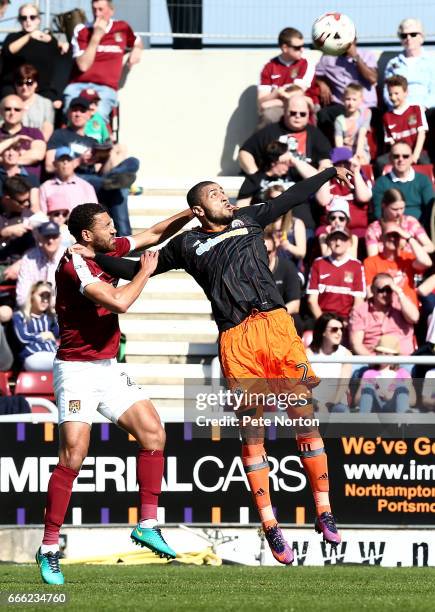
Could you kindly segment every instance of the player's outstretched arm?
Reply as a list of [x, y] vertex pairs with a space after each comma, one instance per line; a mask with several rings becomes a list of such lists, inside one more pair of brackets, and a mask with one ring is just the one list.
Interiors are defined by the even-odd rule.
[[174, 235], [185, 226], [187, 222], [194, 218], [194, 216], [190, 208], [189, 208], [158, 223], [146, 230], [133, 236], [134, 241], [137, 249], [147, 248], [148, 247], [157, 245], [172, 237]]
[[279, 196], [262, 204], [243, 209], [243, 214], [247, 214], [253, 218], [264, 227], [273, 222], [299, 204], [303, 203], [314, 193], [318, 191], [323, 184], [335, 177], [352, 189], [354, 189], [350, 181], [353, 175], [352, 171], [342, 168], [331, 167], [311, 177], [301, 181], [293, 185]]
[[[158, 252], [147, 252], [143, 254], [138, 262], [127, 262], [135, 264], [135, 272], [130, 282], [123, 286], [114, 288], [111, 284], [104, 282], [91, 283], [84, 288], [84, 295], [96, 303], [102, 305], [110, 311], [118, 314], [125, 313], [139, 296], [149, 278], [155, 270], [157, 266], [159, 256]], [[119, 259], [116, 261], [127, 261]]]

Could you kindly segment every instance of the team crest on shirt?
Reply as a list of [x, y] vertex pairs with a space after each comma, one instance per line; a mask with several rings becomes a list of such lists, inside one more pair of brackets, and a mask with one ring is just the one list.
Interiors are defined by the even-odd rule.
[[114, 36], [115, 42], [119, 43], [123, 41], [122, 34], [120, 32], [116, 32]]
[[345, 271], [344, 276], [344, 282], [348, 283], [352, 283], [354, 279], [354, 275], [353, 272], [347, 271]]
[[298, 73], [298, 72], [297, 68], [295, 68], [291, 70], [290, 73], [291, 78], [294, 79], [297, 77]]
[[235, 228], [244, 227], [244, 223], [242, 220], [236, 219], [231, 222], [231, 228]]
[[417, 116], [415, 114], [411, 114], [408, 118], [408, 124], [409, 126], [416, 125], [417, 123]]
[[81, 406], [81, 401], [79, 400], [69, 400], [69, 406], [68, 406], [70, 415], [71, 414], [75, 414], [79, 412], [80, 412]]

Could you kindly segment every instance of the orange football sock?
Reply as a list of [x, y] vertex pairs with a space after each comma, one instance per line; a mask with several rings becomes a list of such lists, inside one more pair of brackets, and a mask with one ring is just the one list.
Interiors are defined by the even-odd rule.
[[313, 437], [297, 435], [297, 444], [302, 463], [310, 483], [318, 516], [324, 512], [331, 512], [329, 497], [329, 480], [327, 459], [322, 438], [319, 436]]
[[265, 528], [275, 525], [277, 522], [272, 508], [269, 491], [269, 476], [270, 468], [265, 450], [263, 444], [242, 444], [242, 460], [254, 501], [260, 516], [261, 522]]

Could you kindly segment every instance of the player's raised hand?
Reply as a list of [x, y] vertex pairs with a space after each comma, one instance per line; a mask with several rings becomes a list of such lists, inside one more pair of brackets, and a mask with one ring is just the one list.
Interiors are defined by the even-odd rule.
[[148, 276], [151, 276], [157, 267], [159, 254], [158, 251], [145, 251], [142, 255], [140, 259], [140, 271], [144, 273]]
[[68, 252], [71, 254], [77, 254], [83, 256], [81, 257], [90, 258], [95, 258], [95, 252], [92, 250], [78, 243], [73, 244], [70, 248], [69, 246]]
[[352, 182], [351, 182], [354, 176], [354, 173], [350, 170], [346, 168], [342, 167], [336, 167], [337, 176], [337, 180], [345, 184], [349, 189], [353, 190], [354, 188]]

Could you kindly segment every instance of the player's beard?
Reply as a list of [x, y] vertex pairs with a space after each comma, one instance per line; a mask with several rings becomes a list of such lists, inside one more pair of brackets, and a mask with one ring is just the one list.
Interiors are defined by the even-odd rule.
[[94, 240], [94, 249], [96, 252], [105, 253], [112, 252], [115, 248], [115, 243], [113, 239], [111, 238], [112, 239], [104, 240]]
[[210, 211], [206, 211], [205, 218], [210, 222], [216, 224], [224, 225], [229, 223], [233, 218], [234, 214], [234, 210], [226, 209], [218, 212]]

